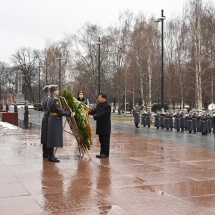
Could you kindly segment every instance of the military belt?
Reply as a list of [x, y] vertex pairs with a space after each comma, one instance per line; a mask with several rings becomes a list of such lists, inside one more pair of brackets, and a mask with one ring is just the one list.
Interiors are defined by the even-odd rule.
[[188, 120], [188, 122], [192, 122], [192, 120]]
[[176, 118], [176, 120], [180, 120], [180, 118]]
[[54, 112], [50, 112], [50, 116], [58, 116], [60, 115]]

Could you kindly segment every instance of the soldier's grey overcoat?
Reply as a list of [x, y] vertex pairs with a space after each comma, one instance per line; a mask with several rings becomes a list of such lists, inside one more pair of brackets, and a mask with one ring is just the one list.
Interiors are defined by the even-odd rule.
[[174, 126], [174, 130], [175, 128], [178, 132], [180, 129], [180, 115], [181, 114], [177, 113], [173, 116], [175, 117]]
[[134, 107], [133, 111], [134, 123], [140, 123], [140, 112], [141, 108], [139, 107]]
[[49, 115], [47, 111], [47, 102], [49, 97], [47, 95], [43, 97], [42, 101], [42, 105], [44, 113], [42, 120], [41, 129], [41, 144], [43, 144], [47, 145], [47, 141], [48, 125], [48, 121]]
[[186, 119], [187, 119], [187, 130], [190, 132], [192, 132], [193, 128], [193, 121], [192, 123], [193, 119], [192, 115], [188, 115]]
[[155, 117], [155, 121], [154, 126], [155, 127], [159, 128], [160, 126], [160, 114], [158, 113], [156, 113], [154, 117]]
[[63, 143], [62, 124], [62, 116], [69, 116], [72, 114], [68, 111], [66, 111], [62, 109], [60, 100], [53, 94], [51, 94], [47, 102], [47, 110], [49, 115], [48, 124], [47, 146], [47, 148], [56, 147], [63, 147]]

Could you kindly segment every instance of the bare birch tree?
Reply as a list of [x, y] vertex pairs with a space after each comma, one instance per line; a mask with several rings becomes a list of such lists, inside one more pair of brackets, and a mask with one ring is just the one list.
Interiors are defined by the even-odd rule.
[[29, 92], [29, 96], [28, 100], [34, 102], [35, 102], [35, 98], [34, 89], [35, 85], [34, 80], [35, 82], [35, 76], [37, 75], [38, 71], [38, 64], [40, 60], [40, 52], [37, 50], [29, 48], [21, 48], [15, 52], [12, 56], [11, 59], [13, 63], [16, 68], [21, 70], [23, 75], [23, 82], [25, 94], [26, 95], [28, 95]]

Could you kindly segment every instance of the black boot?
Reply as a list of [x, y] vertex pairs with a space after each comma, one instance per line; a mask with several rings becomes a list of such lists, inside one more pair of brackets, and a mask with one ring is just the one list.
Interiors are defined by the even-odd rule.
[[53, 155], [54, 156], [49, 156], [48, 159], [49, 162], [60, 162], [60, 160]]
[[194, 129], [194, 134], [196, 134], [196, 129]]
[[54, 156], [54, 148], [52, 147], [50, 148], [48, 148], [48, 161], [51, 162], [60, 162], [60, 160]]
[[43, 145], [43, 158], [48, 158], [48, 150], [46, 145], [44, 143]]

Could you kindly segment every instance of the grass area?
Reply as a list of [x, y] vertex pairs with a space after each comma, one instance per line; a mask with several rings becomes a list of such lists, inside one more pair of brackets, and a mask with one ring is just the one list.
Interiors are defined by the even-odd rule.
[[[134, 120], [133, 115], [131, 114], [126, 114], [126, 116], [123, 114], [120, 115], [114, 114], [111, 115], [111, 120], [114, 121], [121, 121], [131, 124], [133, 124]], [[154, 125], [154, 117], [151, 117], [151, 125], [149, 126], [153, 127]], [[140, 126], [141, 124], [141, 118], [140, 120]]]
[[133, 121], [133, 116], [129, 114], [130, 115], [126, 115], [126, 116], [122, 114], [123, 115], [111, 115], [111, 120], [120, 121]]

